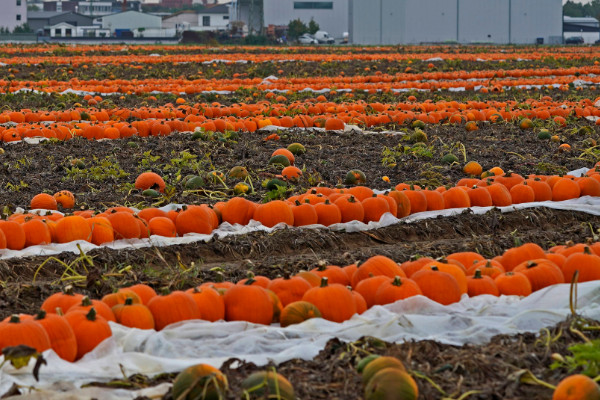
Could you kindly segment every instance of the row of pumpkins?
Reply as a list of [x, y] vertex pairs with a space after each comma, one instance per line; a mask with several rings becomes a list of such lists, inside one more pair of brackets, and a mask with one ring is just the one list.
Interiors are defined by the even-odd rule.
[[[185, 206], [180, 209], [165, 211], [150, 206], [137, 212], [127, 207], [112, 207], [101, 213], [91, 210], [77, 211], [67, 216], [51, 211], [41, 215], [31, 213], [13, 214], [5, 221], [0, 221], [0, 248], [19, 250], [29, 246], [51, 243], [65, 243], [77, 240], [85, 240], [98, 245], [120, 239], [145, 238], [154, 235], [169, 237], [183, 236], [188, 233], [209, 234], [223, 222], [246, 225], [253, 219], [270, 228], [282, 222], [290, 226], [301, 226], [320, 224], [325, 226], [353, 221], [379, 221], [384, 214], [390, 213], [395, 217], [401, 218], [417, 212], [476, 206], [506, 206], [523, 202], [572, 199], [581, 196], [600, 196], [600, 164], [589, 171], [586, 177], [536, 175], [526, 178], [514, 173], [491, 174], [483, 179], [473, 178], [462, 178], [454, 188], [439, 187], [433, 191], [402, 183], [384, 194], [376, 194], [367, 186], [357, 186], [341, 189], [322, 187], [311, 188], [304, 194], [291, 196], [286, 201], [276, 200], [260, 204], [250, 201], [243, 197], [234, 197], [225, 202], [219, 202], [211, 206], [206, 204]], [[31, 209], [55, 210], [59, 204], [66, 210], [75, 206], [75, 197], [70, 191], [63, 190], [53, 195], [42, 193], [35, 196], [30, 203]], [[148, 172], [140, 175], [136, 181], [136, 187], [141, 189], [155, 187], [163, 191], [165, 183], [157, 173]]]
[[[357, 266], [353, 264], [343, 267], [323, 263], [311, 271], [302, 271], [292, 277], [271, 279], [249, 273], [249, 277], [238, 282], [207, 282], [186, 291], [176, 291], [159, 296], [149, 285], [137, 284], [107, 295], [100, 300], [93, 300], [69, 290], [53, 294], [44, 301], [37, 316], [13, 315], [0, 324], [0, 349], [24, 343], [42, 351], [52, 347], [58, 355], [70, 361], [77, 360], [113, 333], [107, 321], [113, 321], [129, 327], [160, 330], [173, 323], [191, 319], [241, 321], [263, 324], [278, 322], [284, 327], [317, 317], [336, 322], [343, 322], [375, 305], [383, 305], [413, 296], [422, 295], [445, 306], [460, 301], [463, 295], [474, 296], [485, 294], [526, 296], [535, 291], [554, 284], [570, 282], [577, 270], [579, 282], [600, 280], [600, 242], [590, 244], [579, 244], [568, 246], [556, 246], [545, 252], [539, 245], [528, 243], [509, 249], [495, 259], [485, 259], [476, 252], [454, 252], [441, 261], [425, 257], [399, 264], [382, 255], [373, 256]], [[23, 342], [31, 336], [32, 342]]]

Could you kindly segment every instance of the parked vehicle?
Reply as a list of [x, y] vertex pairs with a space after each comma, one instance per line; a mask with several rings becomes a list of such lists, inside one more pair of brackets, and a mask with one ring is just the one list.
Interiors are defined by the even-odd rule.
[[318, 42], [318, 43], [325, 44], [333, 44], [335, 43], [335, 39], [328, 34], [328, 32], [324, 31], [317, 31], [314, 35], [314, 36]]
[[575, 37], [570, 37], [566, 39], [565, 40], [565, 44], [584, 44], [584, 38], [580, 36], [573, 36]]
[[307, 33], [306, 33], [298, 37], [298, 42], [301, 44], [319, 44], [319, 41], [313, 36]]

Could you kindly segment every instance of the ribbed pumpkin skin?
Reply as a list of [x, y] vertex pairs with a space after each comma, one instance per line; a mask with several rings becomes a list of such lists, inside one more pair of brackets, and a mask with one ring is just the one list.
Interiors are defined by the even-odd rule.
[[527, 296], [532, 293], [532, 288], [531, 283], [528, 278], [523, 273], [510, 271], [509, 272], [503, 273], [499, 275], [495, 278], [495, 282], [498, 288], [500, 295], [510, 295]]
[[399, 300], [422, 294], [420, 287], [412, 279], [396, 277], [392, 279], [387, 279], [379, 288], [375, 294], [374, 303], [375, 304], [381, 305], [393, 303]]
[[322, 279], [326, 281], [320, 285], [322, 286], [312, 288], [305, 293], [302, 299], [315, 305], [320, 311], [324, 319], [335, 322], [342, 322], [351, 318], [356, 312], [356, 306], [351, 293], [345, 286], [338, 284], [327, 285], [326, 277]]
[[444, 305], [448, 305], [460, 301], [461, 295], [461, 291], [458, 283], [454, 277], [446, 272], [439, 271], [434, 271], [430, 269], [423, 269], [413, 274], [411, 277], [419, 286], [424, 295], [432, 300]]
[[123, 304], [126, 302], [127, 298], [131, 298], [134, 304], [142, 302], [138, 295], [133, 291], [129, 289], [125, 288], [120, 288], [117, 292], [108, 294], [102, 297], [102, 301], [110, 308], [111, 308], [118, 304]]
[[138, 224], [137, 220], [132, 213], [121, 211], [107, 214], [107, 218], [110, 222], [113, 228], [114, 232], [114, 236], [115, 240], [126, 239], [139, 238], [141, 233], [140, 225]]
[[148, 227], [151, 235], [156, 235], [166, 237], [177, 237], [177, 232], [176, 227], [172, 220], [167, 217], [153, 217], [148, 223]]
[[225, 203], [225, 205], [222, 210], [222, 218], [223, 222], [227, 222], [233, 225], [234, 224], [247, 225], [250, 220], [254, 216], [255, 205], [250, 201], [242, 197], [233, 197]]
[[77, 354], [77, 343], [75, 335], [71, 327], [63, 316], [56, 314], [50, 314], [43, 311], [36, 317], [35, 321], [41, 325], [45, 330], [50, 340], [51, 347], [59, 357], [67, 361], [71, 362], [75, 361]]
[[189, 233], [210, 234], [213, 229], [213, 221], [208, 209], [200, 206], [190, 206], [185, 210], [180, 212], [177, 216], [175, 222], [177, 233], [180, 236]]
[[164, 296], [157, 296], [152, 298], [147, 304], [154, 318], [156, 330], [161, 330], [168, 325], [185, 320], [200, 319], [201, 315], [197, 305], [193, 298], [186, 293], [179, 291], [174, 291], [169, 294]]
[[51, 195], [45, 193], [36, 194], [32, 199], [30, 203], [30, 209], [36, 209], [57, 210], [57, 202], [55, 198]]
[[565, 283], [564, 275], [557, 265], [546, 259], [535, 259], [533, 260], [524, 262], [520, 264], [513, 269], [514, 272], [520, 272], [527, 276], [527, 277], [531, 283], [532, 291], [536, 291], [548, 286], [561, 283]]
[[25, 245], [26, 241], [26, 237], [25, 232], [23, 228], [19, 223], [12, 221], [5, 221], [1, 220], [0, 223], [0, 228], [3, 232], [6, 240], [6, 248], [13, 250], [21, 250]]
[[407, 372], [394, 368], [387, 368], [378, 372], [369, 382], [365, 389], [365, 400], [401, 399], [404, 400], [417, 400], [418, 396], [418, 388], [413, 378]]
[[294, 226], [294, 218], [292, 209], [288, 204], [280, 200], [275, 200], [259, 205], [256, 209], [252, 218], [267, 227], [272, 227], [282, 222], [290, 226]]
[[112, 309], [114, 315], [117, 322], [122, 325], [133, 328], [144, 329], [154, 329], [155, 325], [153, 316], [148, 307], [140, 303], [135, 304], [117, 304]]
[[290, 279], [278, 278], [275, 279], [270, 282], [267, 288], [275, 293], [281, 301], [283, 307], [284, 307], [293, 302], [301, 300], [305, 292], [312, 288], [312, 285], [302, 278], [298, 277], [291, 277]]
[[538, 245], [533, 243], [526, 243], [521, 246], [509, 249], [504, 252], [500, 261], [503, 266], [507, 272], [512, 270], [519, 264], [525, 261], [542, 258], [546, 258], [544, 250]]
[[311, 303], [304, 301], [296, 301], [286, 305], [281, 312], [280, 317], [280, 323], [282, 327], [300, 323], [312, 318], [320, 318], [321, 314], [319, 310], [316, 306]]
[[100, 300], [91, 300], [85, 296], [81, 303], [72, 306], [67, 310], [66, 314], [73, 312], [80, 311], [89, 312], [92, 307], [94, 308], [98, 316], [102, 317], [106, 320], [116, 322], [114, 315], [111, 308], [107, 304]]
[[163, 192], [165, 187], [165, 183], [163, 179], [157, 174], [153, 172], [146, 172], [139, 175], [136, 179], [135, 184], [135, 188], [142, 190], [150, 189], [151, 188], [156, 187], [158, 191]]
[[210, 321], [212, 322], [225, 319], [225, 304], [222, 296], [214, 289], [210, 287], [204, 287], [200, 288], [193, 288], [186, 291], [194, 300], [198, 306], [201, 315], [203, 320]]
[[405, 273], [396, 262], [385, 256], [378, 255], [369, 258], [363, 263], [359, 265], [352, 278], [352, 286], [355, 287], [362, 280], [371, 276], [383, 275], [392, 278], [396, 276], [406, 277]]
[[552, 400], [600, 400], [600, 388], [594, 380], [587, 376], [580, 374], [565, 377], [556, 387], [553, 394]]
[[387, 276], [383, 275], [377, 275], [362, 280], [358, 283], [354, 289], [354, 291], [358, 292], [362, 296], [365, 301], [367, 308], [369, 308], [376, 304], [377, 304], [375, 299], [377, 292], [381, 286], [385, 283], [391, 279]]
[[374, 359], [367, 364], [364, 368], [362, 372], [362, 381], [363, 385], [367, 385], [372, 378], [381, 370], [389, 368], [394, 368], [405, 372], [405, 367], [403, 363], [398, 359], [394, 357], [388, 356], [383, 356]]
[[[281, 375], [273, 371], [258, 371], [245, 378], [241, 385], [245, 392], [247, 391], [251, 399], [267, 399], [292, 400], [296, 399], [293, 387], [287, 379]], [[275, 393], [280, 393], [278, 398]]]
[[59, 307], [64, 314], [72, 306], [81, 302], [84, 296], [81, 294], [71, 294], [62, 292], [58, 292], [48, 297], [41, 305], [41, 309], [49, 313], [56, 313]]
[[586, 282], [596, 280], [600, 280], [600, 257], [593, 254], [579, 253], [575, 253], [568, 256], [561, 268], [567, 283], [571, 282], [575, 271], [579, 270], [578, 282]]
[[18, 319], [17, 322], [12, 322], [8, 321], [0, 322], [0, 355], [2, 348], [20, 345], [26, 345], [35, 348], [39, 353], [51, 348], [49, 336], [41, 325], [31, 319], [23, 320]]
[[48, 227], [45, 223], [38, 219], [33, 219], [22, 224], [23, 229], [26, 237], [25, 247], [36, 245], [48, 244], [51, 243], [52, 239], [50, 231]]
[[273, 304], [269, 296], [263, 287], [256, 285], [248, 285], [245, 284], [233, 286], [227, 290], [224, 297], [225, 309], [225, 319], [228, 321], [246, 321], [254, 323], [268, 325], [272, 322], [274, 313]]
[[92, 233], [91, 238], [91, 243], [98, 245], [114, 241], [114, 230], [112, 225], [108, 218], [102, 217], [96, 216], [98, 217], [92, 217], [87, 219], [87, 221]]
[[[197, 364], [189, 367], [180, 372], [175, 379], [173, 383], [172, 394], [172, 399], [177, 399], [192, 400], [196, 399], [217, 400], [225, 398], [228, 387], [228, 382], [226, 376], [217, 369], [207, 364]], [[189, 391], [185, 397], [181, 397], [188, 389]]]
[[151, 287], [145, 284], [138, 284], [125, 288], [134, 292], [139, 296], [142, 303], [146, 305], [152, 298], [157, 296], [155, 290]]
[[76, 359], [80, 359], [86, 354], [91, 351], [104, 340], [112, 335], [112, 331], [107, 321], [102, 316], [96, 316], [89, 320], [90, 312], [80, 310], [65, 314], [65, 318], [73, 330], [77, 343], [77, 354]]
[[59, 220], [56, 225], [56, 235], [59, 243], [67, 243], [76, 240], [82, 240], [91, 241], [92, 237], [91, 229], [86, 219], [80, 216], [68, 216]]

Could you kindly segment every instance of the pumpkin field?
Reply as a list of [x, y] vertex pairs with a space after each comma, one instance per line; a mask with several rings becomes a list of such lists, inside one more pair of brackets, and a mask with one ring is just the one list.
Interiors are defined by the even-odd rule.
[[2, 45], [0, 59], [0, 398], [209, 399], [600, 399], [600, 310], [600, 49], [595, 47], [441, 46], [338, 47], [109, 45]]

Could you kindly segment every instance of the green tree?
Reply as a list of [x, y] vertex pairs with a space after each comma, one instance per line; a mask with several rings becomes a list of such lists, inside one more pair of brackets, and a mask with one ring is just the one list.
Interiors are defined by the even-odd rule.
[[32, 30], [27, 23], [23, 23], [25, 24], [18, 26], [14, 28], [13, 32], [14, 34], [29, 33], [33, 32]]
[[319, 24], [314, 21], [315, 20], [311, 18], [311, 20], [309, 23], [308, 28], [308, 32], [311, 34], [315, 34], [318, 30], [319, 32], [320, 28]]
[[308, 32], [308, 28], [300, 19], [296, 19], [289, 22], [288, 27], [288, 38], [292, 39], [296, 39], [303, 34]]
[[585, 11], [583, 5], [579, 3], [575, 3], [574, 1], [569, 0], [564, 4], [563, 9], [563, 15], [571, 17], [584, 17], [585, 15]]

